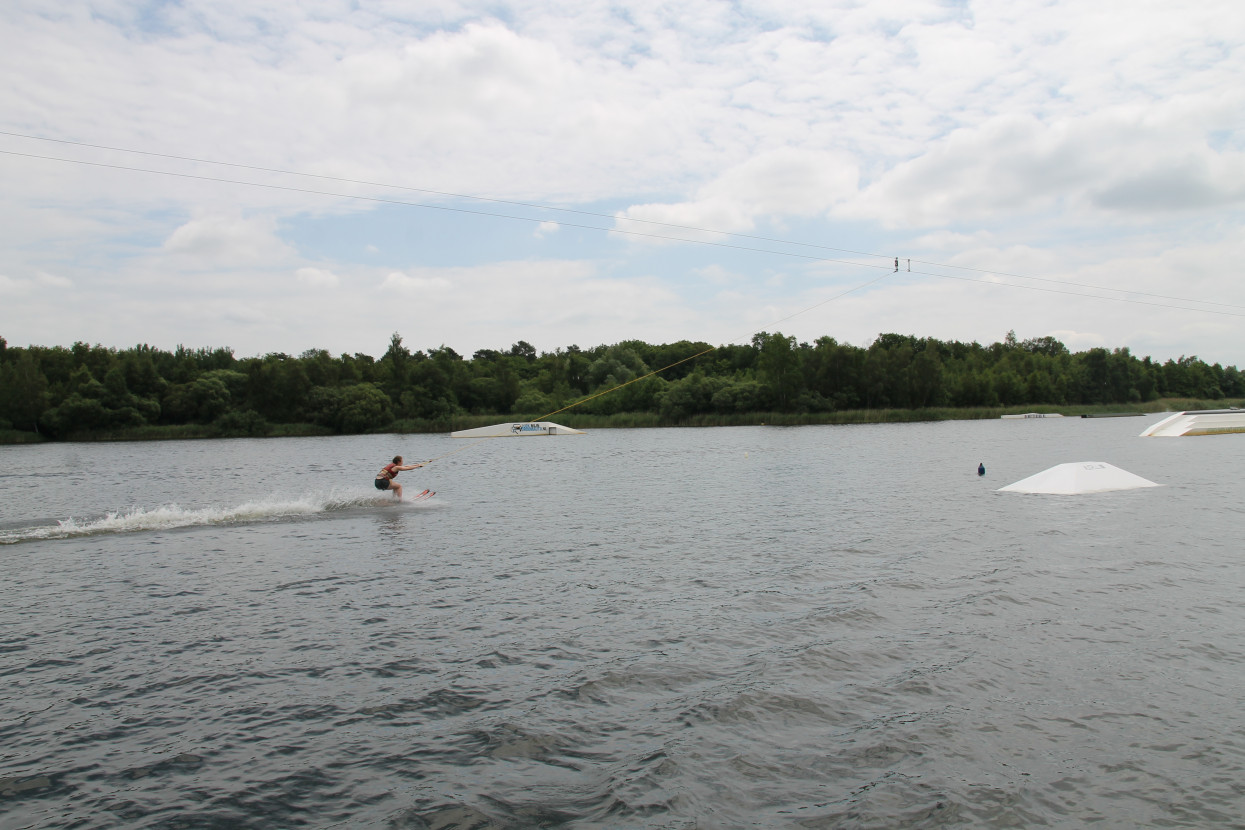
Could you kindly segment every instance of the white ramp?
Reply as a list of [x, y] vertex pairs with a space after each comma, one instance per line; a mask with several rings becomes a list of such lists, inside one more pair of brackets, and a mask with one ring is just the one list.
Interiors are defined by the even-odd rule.
[[451, 432], [449, 437], [456, 438], [522, 437], [527, 436], [582, 435], [586, 432], [547, 421], [538, 422], [521, 422], [505, 423], [470, 429]]
[[1000, 488], [999, 492], [1009, 492], [1055, 494], [1080, 494], [1161, 486], [1153, 482], [1104, 462], [1075, 462], [1061, 464], [1017, 482]]
[[1184, 411], [1174, 414], [1150, 427], [1141, 433], [1141, 437], [1172, 437], [1240, 433], [1245, 432], [1245, 410], [1235, 409], [1217, 410]]

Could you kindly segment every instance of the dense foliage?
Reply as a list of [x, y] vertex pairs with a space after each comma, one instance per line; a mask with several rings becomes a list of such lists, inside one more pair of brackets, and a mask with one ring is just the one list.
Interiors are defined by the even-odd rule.
[[885, 333], [865, 349], [823, 337], [810, 344], [778, 333], [759, 333], [746, 345], [712, 346], [688, 341], [659, 345], [630, 341], [584, 349], [574, 346], [542, 354], [523, 341], [505, 351], [479, 350], [468, 360], [447, 347], [411, 352], [395, 333], [384, 356], [332, 355], [322, 350], [237, 358], [229, 348], [160, 350], [144, 345], [120, 350], [79, 342], [70, 347], [10, 347], [0, 337], [0, 428], [38, 432], [55, 438], [156, 425], [206, 424], [217, 435], [264, 435], [280, 424], [310, 424], [330, 433], [356, 433], [413, 423], [441, 426], [466, 413], [532, 420], [586, 397], [626, 385], [576, 406], [576, 413], [603, 415], [631, 412], [655, 413], [667, 424], [710, 413], [817, 412], [858, 409], [1137, 403], [1168, 396], [1210, 399], [1245, 396], [1245, 379], [1235, 366], [1208, 365], [1194, 356], [1160, 363], [1132, 356], [1126, 347], [1073, 353], [1051, 336], [1018, 342], [1013, 334], [989, 346]]

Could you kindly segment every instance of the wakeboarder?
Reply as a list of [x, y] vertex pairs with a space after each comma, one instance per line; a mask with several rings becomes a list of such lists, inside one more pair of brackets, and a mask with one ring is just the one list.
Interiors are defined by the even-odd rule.
[[403, 457], [399, 455], [394, 457], [392, 462], [384, 466], [377, 474], [375, 480], [375, 489], [392, 491], [397, 502], [402, 500], [402, 485], [395, 481], [398, 472], [412, 470], [425, 465], [421, 463], [408, 465], [403, 464]]

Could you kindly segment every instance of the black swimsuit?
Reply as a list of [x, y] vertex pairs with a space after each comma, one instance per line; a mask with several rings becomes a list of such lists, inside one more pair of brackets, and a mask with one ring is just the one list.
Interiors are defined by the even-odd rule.
[[391, 489], [390, 482], [396, 477], [398, 470], [389, 468], [398, 466], [395, 464], [390, 464], [382, 468], [375, 480], [376, 489], [384, 491]]

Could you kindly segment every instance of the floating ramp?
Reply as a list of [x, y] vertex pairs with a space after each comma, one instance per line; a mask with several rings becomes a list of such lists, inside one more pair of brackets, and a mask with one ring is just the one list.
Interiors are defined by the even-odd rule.
[[1237, 409], [1226, 409], [1222, 410], [1204, 410], [1179, 412], [1153, 425], [1141, 433], [1140, 437], [1169, 437], [1198, 436], [1220, 434], [1245, 433], [1245, 410]]
[[999, 492], [1011, 492], [1070, 495], [1154, 487], [1160, 485], [1104, 462], [1074, 462], [1061, 464], [1017, 482], [1000, 488]]
[[528, 436], [583, 435], [584, 431], [575, 429], [548, 421], [524, 422], [505, 423], [470, 429], [451, 432], [449, 437], [456, 438], [524, 437]]

